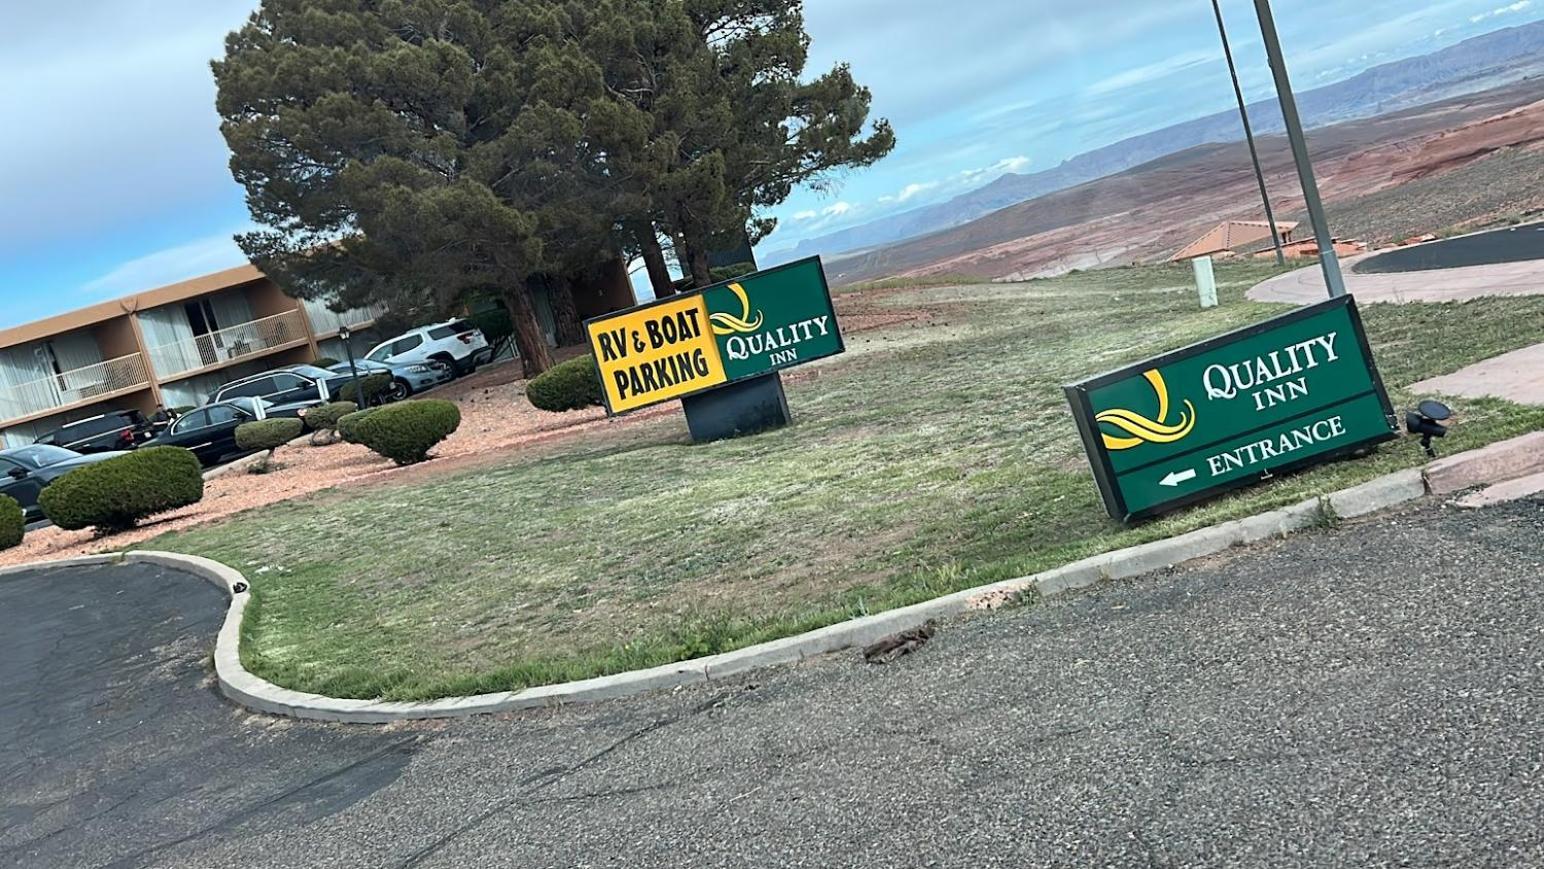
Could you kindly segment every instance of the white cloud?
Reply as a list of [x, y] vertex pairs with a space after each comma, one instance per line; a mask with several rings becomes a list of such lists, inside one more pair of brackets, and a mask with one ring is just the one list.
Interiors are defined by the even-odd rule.
[[1084, 95], [1105, 95], [1171, 76], [1205, 63], [1215, 62], [1220, 58], [1220, 52], [1212, 50], [1198, 50], [1176, 54], [1143, 66], [1123, 71], [1099, 80], [1083, 89]]
[[960, 173], [958, 177], [965, 183], [973, 183], [990, 179], [1005, 174], [1021, 172], [1032, 164], [1031, 158], [1021, 155], [1002, 159], [989, 166], [965, 170]]
[[928, 182], [924, 183], [912, 183], [905, 186], [898, 194], [879, 197], [879, 202], [887, 204], [896, 203], [904, 203], [923, 193], [938, 187], [940, 182]]
[[79, 292], [99, 299], [131, 294], [245, 264], [247, 259], [233, 240], [233, 233], [223, 233], [143, 256], [125, 263], [83, 285]]
[[806, 221], [815, 219], [819, 214], [813, 210], [804, 210], [793, 215], [793, 219], [797, 221]]
[[1468, 20], [1472, 23], [1479, 23], [1487, 19], [1525, 11], [1533, 5], [1533, 0], [1520, 0], [1508, 5], [1496, 8], [1486, 12], [1471, 16]]
[[828, 218], [838, 218], [846, 215], [853, 211], [856, 206], [844, 201], [839, 201], [822, 209], [821, 214]]

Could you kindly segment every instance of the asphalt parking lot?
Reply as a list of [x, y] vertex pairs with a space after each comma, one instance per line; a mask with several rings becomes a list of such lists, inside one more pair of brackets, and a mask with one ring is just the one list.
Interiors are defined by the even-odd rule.
[[1473, 512], [1437, 507], [1323, 531], [1069, 599], [947, 625], [921, 652], [888, 666], [865, 665], [856, 653], [759, 674], [745, 682], [521, 716], [382, 728], [313, 725], [244, 714], [215, 695], [204, 660], [224, 603], [212, 587], [185, 575], [146, 566], [32, 573], [0, 580], [0, 866], [749, 866], [1544, 866], [1544, 500]]
[[1388, 274], [1523, 262], [1544, 259], [1544, 224], [1527, 224], [1392, 250], [1363, 260], [1353, 268], [1357, 274]]

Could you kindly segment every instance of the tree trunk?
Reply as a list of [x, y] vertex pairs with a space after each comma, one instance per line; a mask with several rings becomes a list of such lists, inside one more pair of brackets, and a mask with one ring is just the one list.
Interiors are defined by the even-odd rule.
[[564, 276], [557, 276], [548, 281], [549, 290], [555, 322], [557, 343], [563, 347], [579, 345], [585, 342], [585, 335], [573, 293], [572, 281]]
[[513, 325], [513, 336], [521, 359], [525, 378], [531, 378], [547, 370], [554, 364], [546, 338], [541, 328], [528, 292], [524, 286], [506, 289], [504, 297]]
[[675, 295], [676, 291], [658, 236], [652, 224], [643, 224], [637, 228], [636, 235], [654, 294], [658, 298], [664, 298]]
[[691, 276], [694, 287], [699, 289], [709, 286], [713, 283], [708, 252], [699, 242], [688, 234], [683, 233], [684, 237], [686, 261], [684, 267], [688, 269]]

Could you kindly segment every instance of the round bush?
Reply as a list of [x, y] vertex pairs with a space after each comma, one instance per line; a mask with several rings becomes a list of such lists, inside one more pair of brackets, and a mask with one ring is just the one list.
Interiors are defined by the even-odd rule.
[[358, 407], [355, 403], [346, 401], [338, 401], [309, 409], [304, 413], [304, 421], [307, 426], [316, 431], [335, 430], [342, 418], [357, 411]]
[[340, 387], [335, 399], [341, 402], [351, 402], [357, 405], [369, 405], [380, 401], [390, 389], [394, 379], [391, 374], [381, 373], [376, 373], [360, 377], [358, 382], [359, 390], [363, 392], [365, 399], [362, 403], [356, 397], [355, 383], [351, 380]]
[[551, 412], [573, 411], [603, 404], [602, 391], [598, 370], [593, 356], [585, 355], [557, 365], [530, 381], [527, 388], [527, 399], [538, 409]]
[[345, 441], [351, 443], [359, 443], [355, 436], [355, 429], [358, 424], [378, 410], [378, 408], [367, 408], [347, 414], [339, 418], [335, 429], [340, 437]]
[[327, 368], [340, 363], [340, 360], [330, 357], [323, 356], [316, 359], [311, 363], [314, 367]]
[[71, 471], [55, 481], [42, 491], [39, 501], [45, 515], [56, 525], [67, 530], [95, 527], [101, 533], [127, 530], [144, 518], [196, 503], [203, 498], [204, 482], [200, 463], [191, 451], [177, 447], [162, 446], [146, 448]]
[[20, 544], [24, 538], [26, 520], [23, 508], [14, 498], [6, 495], [0, 495], [0, 550], [10, 549]]
[[427, 452], [459, 428], [460, 414], [458, 406], [452, 402], [434, 399], [407, 401], [381, 408], [353, 424], [352, 439], [402, 466], [424, 461], [429, 456]]
[[242, 424], [236, 428], [235, 435], [237, 446], [245, 451], [275, 450], [300, 436], [304, 430], [304, 424], [300, 419], [286, 418], [275, 418]]

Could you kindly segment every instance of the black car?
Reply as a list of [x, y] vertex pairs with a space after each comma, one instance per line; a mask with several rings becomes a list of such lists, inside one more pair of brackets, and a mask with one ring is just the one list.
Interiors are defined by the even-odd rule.
[[0, 451], [0, 493], [14, 498], [22, 507], [29, 521], [41, 517], [38, 499], [43, 489], [63, 475], [82, 466], [92, 464], [126, 454], [122, 452], [100, 452], [88, 455], [53, 445], [35, 444], [29, 446]]
[[176, 446], [191, 450], [206, 467], [218, 464], [224, 459], [244, 453], [236, 443], [235, 431], [242, 424], [263, 419], [282, 417], [297, 418], [315, 403], [306, 401], [287, 404], [276, 404], [257, 398], [234, 398], [189, 411], [178, 417], [167, 429], [143, 446]]
[[154, 427], [139, 410], [125, 410], [108, 413], [68, 423], [37, 438], [34, 443], [58, 447], [84, 454], [130, 450], [150, 439], [154, 433]]

